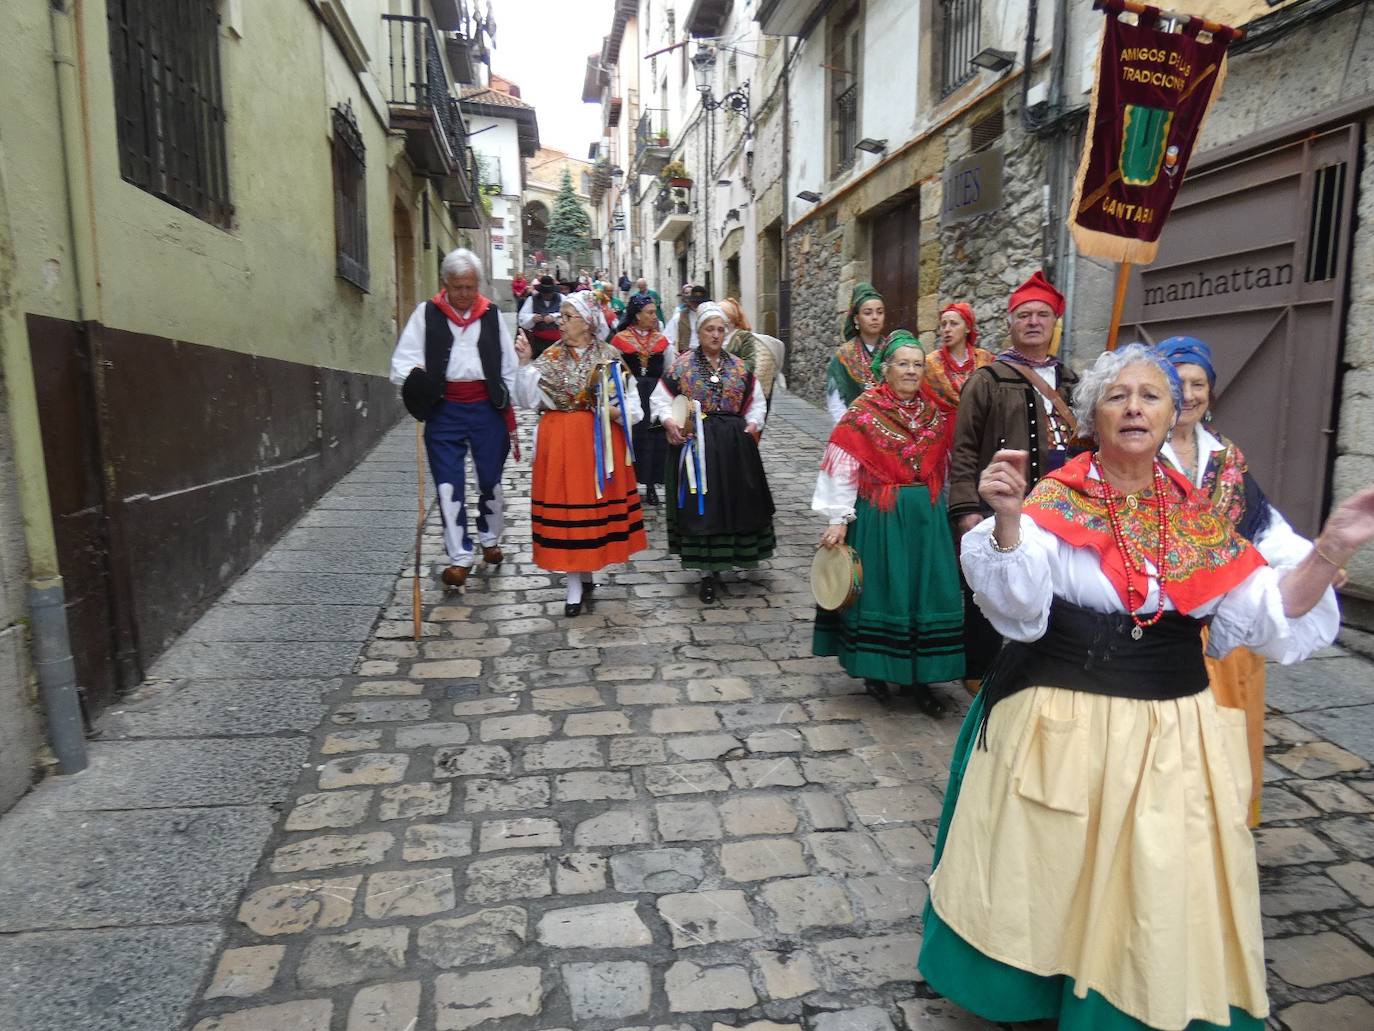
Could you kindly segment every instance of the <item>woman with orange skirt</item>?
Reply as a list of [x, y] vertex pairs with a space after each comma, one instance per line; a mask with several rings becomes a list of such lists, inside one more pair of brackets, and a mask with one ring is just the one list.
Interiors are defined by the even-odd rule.
[[534, 562], [542, 569], [567, 573], [566, 617], [592, 608], [593, 573], [612, 564], [620, 563], [647, 546], [629, 439], [625, 429], [642, 419], [642, 402], [617, 349], [599, 339], [604, 333], [602, 313], [590, 291], [578, 291], [565, 298], [561, 313], [562, 339], [532, 361], [530, 344], [521, 336], [515, 347], [521, 366], [515, 377], [514, 394], [517, 405], [541, 412], [536, 438], [531, 497], [531, 520]]

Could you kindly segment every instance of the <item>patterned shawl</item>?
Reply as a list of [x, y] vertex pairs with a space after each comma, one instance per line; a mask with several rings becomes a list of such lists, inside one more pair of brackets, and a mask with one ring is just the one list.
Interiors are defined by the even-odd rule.
[[[1139, 603], [1127, 597], [1125, 563], [1113, 537], [1106, 504], [1106, 492], [1111, 490], [1138, 586], [1146, 584], [1146, 562], [1155, 560], [1159, 529], [1153, 486], [1129, 499], [1090, 474], [1092, 453], [1082, 453], [1040, 480], [1027, 498], [1023, 510], [1038, 526], [1074, 547], [1089, 548], [1098, 556], [1102, 569], [1128, 608]], [[1209, 498], [1195, 490], [1183, 475], [1163, 462], [1170, 493], [1166, 512], [1169, 526], [1168, 580], [1164, 592], [1180, 612], [1187, 614], [1239, 585], [1266, 561], [1213, 509]]]
[[592, 390], [593, 374], [597, 366], [621, 361], [619, 349], [596, 339], [578, 357], [565, 340], [550, 345], [533, 363], [540, 371], [540, 390], [553, 409], [559, 411], [574, 411], [591, 410], [595, 405], [595, 398]]
[[944, 411], [951, 416], [957, 409], [962, 389], [972, 372], [993, 362], [996, 358], [991, 352], [970, 345], [964, 365], [957, 364], [945, 346], [939, 347], [927, 357], [925, 381]]
[[1229, 438], [1213, 433], [1224, 446], [1224, 450], [1210, 453], [1202, 479], [1201, 492], [1210, 498], [1213, 508], [1234, 527], [1243, 538], [1251, 542], [1268, 527], [1270, 507], [1266, 497], [1250, 473], [1243, 452]]
[[859, 495], [881, 511], [890, 511], [894, 506], [899, 487], [921, 483], [928, 487], [932, 506], [939, 497], [947, 470], [953, 422], [946, 418], [925, 388], [910, 401], [902, 401], [885, 382], [862, 393], [833, 430], [820, 468], [832, 474], [857, 461]]
[[662, 384], [675, 396], [682, 394], [701, 402], [704, 413], [744, 414], [752, 398], [754, 377], [740, 358], [722, 350], [717, 384], [710, 381], [713, 373], [701, 351], [697, 349], [679, 354], [671, 363], [662, 378]]
[[862, 392], [877, 385], [878, 381], [871, 370], [872, 359], [858, 337], [841, 344], [832, 357], [827, 370], [827, 392], [836, 392], [848, 407]]

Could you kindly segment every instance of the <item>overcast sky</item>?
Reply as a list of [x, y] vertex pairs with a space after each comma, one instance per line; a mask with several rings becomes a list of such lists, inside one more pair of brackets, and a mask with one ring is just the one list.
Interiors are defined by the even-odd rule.
[[589, 145], [602, 136], [600, 104], [583, 104], [581, 94], [587, 56], [598, 51], [612, 24], [613, 0], [585, 0], [570, 4], [554, 4], [529, 0], [493, 0], [497, 29], [491, 71], [519, 84], [523, 100], [536, 108], [541, 144], [586, 160]]

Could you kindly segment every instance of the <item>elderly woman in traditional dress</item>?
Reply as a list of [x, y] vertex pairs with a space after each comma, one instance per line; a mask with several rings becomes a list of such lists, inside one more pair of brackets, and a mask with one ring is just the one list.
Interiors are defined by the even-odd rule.
[[[665, 474], [669, 552], [679, 555], [684, 568], [704, 571], [698, 596], [704, 604], [716, 600], [720, 571], [735, 568], [753, 568], [773, 555], [775, 540], [772, 519], [774, 508], [757, 443], [765, 422], [766, 403], [760, 385], [741, 359], [723, 350], [728, 321], [720, 305], [707, 301], [697, 309], [699, 348], [678, 355], [651, 396], [651, 416], [664, 425], [670, 447]], [[674, 398], [683, 397], [700, 407], [700, 418], [690, 417], [684, 426], [673, 415]]]
[[1084, 377], [1074, 400], [1080, 432], [1098, 445], [1045, 477], [1024, 498], [1026, 453], [1001, 450], [980, 477], [980, 493], [995, 512], [965, 536], [960, 561], [984, 611], [1009, 641], [989, 671], [957, 741], [925, 917], [920, 969], [930, 987], [991, 1021], [1059, 1020], [1061, 1026], [1097, 1031], [1226, 1028], [1262, 1031], [1268, 1011], [1255, 846], [1245, 821], [1250, 792], [1243, 714], [1216, 706], [1203, 661], [1202, 620], [1209, 619], [1212, 654], [1245, 645], [1286, 664], [1302, 659], [1333, 639], [1340, 619], [1331, 584], [1338, 570], [1374, 533], [1374, 487], [1338, 507], [1303, 560], [1287, 571], [1272, 569], [1191, 484], [1157, 457], [1182, 403], [1170, 366], [1148, 348], [1132, 345], [1103, 355]]
[[853, 605], [841, 611], [817, 610], [812, 653], [837, 656], [848, 674], [863, 678], [869, 691], [886, 701], [890, 682], [910, 689], [923, 712], [937, 717], [946, 707], [927, 685], [963, 676], [962, 599], [952, 539], [945, 512], [938, 501], [947, 466], [952, 425], [923, 384], [927, 360], [918, 340], [906, 330], [895, 330], [874, 357], [878, 385], [860, 394], [834, 429], [823, 458], [811, 508], [830, 520], [819, 544], [828, 549], [848, 543], [858, 555], [864, 571], [863, 588]]
[[647, 545], [632, 463], [628, 460], [625, 422], [632, 426], [643, 417], [640, 396], [626, 372], [621, 390], [616, 390], [614, 368], [624, 370], [618, 349], [598, 339], [603, 317], [592, 293], [581, 290], [566, 297], [561, 313], [563, 338], [532, 361], [530, 343], [522, 337], [515, 347], [521, 366], [515, 375], [514, 394], [517, 405], [543, 413], [538, 425], [531, 491], [531, 525], [534, 563], [543, 569], [567, 573], [566, 615], [571, 617], [592, 606], [593, 573], [609, 565], [623, 562]]
[[834, 423], [838, 423], [854, 400], [865, 390], [877, 385], [872, 369], [874, 356], [882, 340], [886, 317], [883, 299], [870, 283], [859, 283], [853, 288], [850, 305], [843, 328], [843, 341], [832, 357], [827, 370], [826, 405]]
[[[1214, 508], [1246, 540], [1252, 543], [1272, 566], [1283, 571], [1298, 564], [1311, 549], [1267, 499], [1253, 476], [1239, 447], [1209, 427], [1216, 380], [1210, 347], [1197, 338], [1178, 336], [1161, 341], [1155, 349], [1174, 366], [1182, 388], [1182, 405], [1178, 422], [1161, 452], [1165, 459], [1211, 501]], [[1207, 657], [1208, 680], [1218, 705], [1245, 711], [1251, 775], [1250, 825], [1258, 826], [1262, 785], [1265, 681], [1265, 657], [1239, 646], [1223, 657]]]
[[925, 382], [945, 412], [952, 417], [957, 410], [963, 385], [976, 369], [991, 364], [996, 358], [991, 352], [975, 346], [978, 336], [973, 308], [967, 302], [952, 302], [942, 309], [939, 319], [939, 332], [940, 346], [928, 356]]
[[[625, 313], [611, 342], [620, 352], [634, 379], [637, 391], [644, 409], [648, 410], [649, 400], [665, 369], [669, 342], [660, 328], [656, 304], [647, 294], [638, 293], [631, 296]], [[632, 428], [636, 480], [645, 488], [644, 501], [652, 506], [660, 503], [657, 486], [663, 484], [667, 447], [666, 435], [662, 426], [644, 418]]]

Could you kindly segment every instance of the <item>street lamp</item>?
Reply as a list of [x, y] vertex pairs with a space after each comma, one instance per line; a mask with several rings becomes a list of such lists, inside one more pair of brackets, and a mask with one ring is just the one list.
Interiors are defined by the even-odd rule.
[[1003, 71], [1011, 67], [1015, 61], [1015, 54], [1009, 51], [989, 47], [984, 49], [970, 59], [970, 65], [993, 72]]
[[744, 81], [738, 88], [727, 93], [717, 101], [712, 95], [712, 79], [717, 57], [713, 48], [699, 46], [696, 52], [691, 59], [697, 86], [703, 108], [711, 112], [723, 107], [732, 112], [747, 115], [749, 111], [748, 80]]
[[888, 142], [886, 138], [882, 139], [864, 138], [858, 141], [855, 145], [855, 149], [875, 155], [884, 153], [886, 151]]

